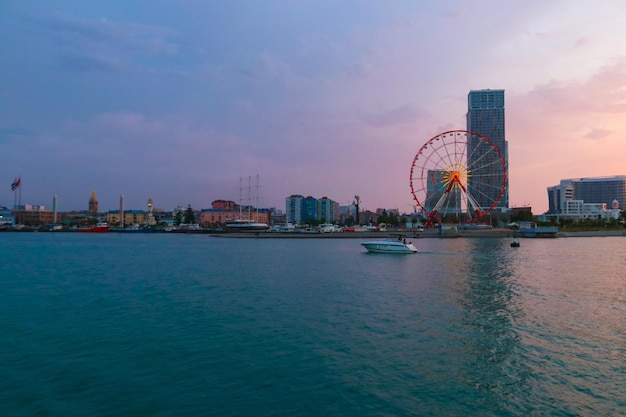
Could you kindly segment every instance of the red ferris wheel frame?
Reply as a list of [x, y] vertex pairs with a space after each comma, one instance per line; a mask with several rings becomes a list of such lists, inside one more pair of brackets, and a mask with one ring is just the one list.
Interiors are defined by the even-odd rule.
[[455, 218], [457, 222], [476, 222], [496, 207], [505, 191], [507, 175], [506, 163], [497, 147], [485, 136], [466, 130], [450, 130], [434, 136], [421, 146], [412, 161], [409, 179], [410, 187], [413, 198], [426, 218], [427, 225], [439, 221], [447, 215]]

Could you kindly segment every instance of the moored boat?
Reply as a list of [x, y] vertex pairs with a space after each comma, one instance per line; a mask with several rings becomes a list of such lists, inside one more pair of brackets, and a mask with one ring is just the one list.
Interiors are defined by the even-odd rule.
[[539, 226], [533, 222], [520, 222], [518, 230], [520, 236], [525, 237], [529, 237], [552, 238], [557, 237], [558, 229], [556, 226]]
[[153, 233], [157, 230], [153, 227], [141, 227], [137, 224], [133, 224], [132, 226], [124, 228], [125, 227], [118, 227], [110, 229], [110, 231], [120, 233]]
[[109, 227], [107, 223], [105, 222], [99, 222], [94, 226], [83, 228], [77, 229], [78, 232], [91, 233], [104, 233], [109, 232]]
[[236, 231], [260, 231], [270, 229], [268, 224], [245, 219], [236, 219], [231, 221], [230, 221], [225, 224], [226, 229]]
[[362, 242], [361, 245], [365, 247], [369, 252], [380, 253], [410, 254], [418, 252], [417, 248], [410, 242], [400, 238], [401, 239], [388, 239], [373, 241], [366, 242]]
[[[234, 231], [241, 232], [252, 231], [256, 232], [261, 231], [265, 231], [269, 229], [270, 225], [259, 221], [259, 212], [258, 205], [255, 209], [256, 213], [256, 220], [252, 220], [251, 189], [250, 191], [251, 184], [250, 183], [251, 179], [249, 176], [248, 181], [248, 202], [246, 206], [247, 210], [247, 217], [244, 218], [243, 213], [243, 195], [242, 178], [240, 178], [240, 195], [239, 214], [239, 218], [235, 219], [227, 220], [225, 224], [225, 229], [229, 231]], [[258, 201], [258, 176], [257, 174], [256, 185], [257, 190], [256, 195]]]

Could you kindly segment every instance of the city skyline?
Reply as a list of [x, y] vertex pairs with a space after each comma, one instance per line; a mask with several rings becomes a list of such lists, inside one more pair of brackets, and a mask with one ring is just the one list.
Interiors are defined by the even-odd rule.
[[403, 1], [380, 3], [363, 0], [303, 2], [245, 1], [235, 4], [215, 2], [156, 3], [151, 1], [86, 3], [75, 0], [8, 2], [0, 4], [1, 67], [0, 138], [3, 154], [0, 175], [0, 205], [13, 207], [12, 181], [21, 177], [22, 204], [50, 205], [57, 194], [60, 211], [85, 208], [91, 191], [97, 191], [101, 211], [118, 209], [120, 195], [125, 195], [127, 207], [140, 208], [152, 197], [156, 207], [171, 209], [177, 206], [207, 208], [214, 199], [239, 200], [239, 178], [259, 174], [264, 206], [283, 208], [285, 197], [294, 194], [326, 196], [346, 206], [359, 194], [364, 209], [393, 208], [410, 213], [413, 202], [407, 182], [412, 159], [422, 144], [443, 131], [464, 128], [469, 91], [498, 88], [506, 91], [506, 139], [508, 143], [509, 207], [531, 205], [536, 215], [548, 210], [547, 188], [566, 178], [623, 175], [626, 119], [626, 48], [614, 40], [626, 38], [626, 4], [611, 0], [592, 8], [584, 1], [524, 2], [513, 4], [489, 1], [479, 3]]

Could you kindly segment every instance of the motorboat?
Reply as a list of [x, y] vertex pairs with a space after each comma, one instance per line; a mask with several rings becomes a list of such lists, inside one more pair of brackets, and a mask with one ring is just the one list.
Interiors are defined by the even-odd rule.
[[369, 252], [380, 253], [410, 254], [418, 252], [417, 248], [410, 242], [408, 242], [404, 239], [400, 238], [401, 239], [388, 239], [373, 241], [366, 242], [362, 242], [361, 245], [365, 247]]

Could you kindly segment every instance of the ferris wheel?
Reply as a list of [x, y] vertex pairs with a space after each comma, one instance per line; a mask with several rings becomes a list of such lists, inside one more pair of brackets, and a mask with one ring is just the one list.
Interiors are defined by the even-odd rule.
[[444, 221], [456, 223], [467, 222], [477, 222], [497, 205], [505, 191], [507, 174], [505, 161], [497, 147], [485, 137], [476, 133], [464, 130], [454, 130], [441, 133], [428, 140], [419, 150], [413, 160], [410, 172], [410, 183], [411, 193], [421, 212], [426, 218], [427, 224]]

